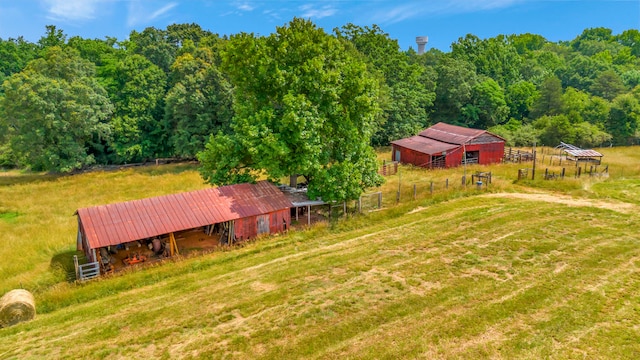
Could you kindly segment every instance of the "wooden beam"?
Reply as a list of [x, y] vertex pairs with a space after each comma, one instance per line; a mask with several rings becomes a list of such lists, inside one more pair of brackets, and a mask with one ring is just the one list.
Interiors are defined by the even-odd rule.
[[179, 252], [174, 234], [175, 233], [170, 233], [169, 239], [170, 253], [171, 256], [175, 256], [173, 255], [175, 254], [179, 255]]

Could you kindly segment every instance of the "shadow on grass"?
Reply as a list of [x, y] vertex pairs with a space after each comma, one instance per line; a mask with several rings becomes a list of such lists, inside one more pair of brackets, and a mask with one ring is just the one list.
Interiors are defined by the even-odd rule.
[[194, 162], [187, 163], [174, 164], [160, 165], [148, 165], [137, 168], [136, 172], [147, 175], [151, 176], [155, 176], [169, 174], [178, 174], [189, 171], [197, 171], [198, 167], [198, 164]]
[[120, 165], [98, 166], [88, 169], [75, 171], [70, 173], [50, 173], [13, 170], [5, 172], [0, 171], [0, 186], [6, 186], [27, 184], [54, 181], [64, 177], [93, 172], [106, 172], [126, 170], [130, 168], [139, 173], [150, 176], [158, 176], [168, 174], [178, 174], [189, 171], [197, 171], [198, 167], [198, 163], [194, 161], [188, 162], [174, 164], [166, 164], [156, 165], [152, 163], [136, 166]]
[[11, 171], [9, 172], [0, 172], [0, 186], [5, 186], [27, 184], [43, 182], [52, 181], [56, 180], [65, 175], [59, 174], [51, 174], [43, 173], [25, 172]]
[[56, 253], [51, 259], [50, 268], [54, 270], [63, 271], [66, 275], [66, 280], [71, 282], [76, 281], [74, 259], [73, 261], [74, 255], [78, 255], [79, 263], [81, 264], [85, 263], [86, 259], [84, 255], [81, 251], [70, 250]]

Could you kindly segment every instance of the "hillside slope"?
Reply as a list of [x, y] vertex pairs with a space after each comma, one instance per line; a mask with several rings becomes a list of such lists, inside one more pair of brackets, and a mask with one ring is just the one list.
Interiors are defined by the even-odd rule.
[[219, 252], [82, 285], [44, 293], [40, 299], [45, 310], [33, 321], [0, 331], [0, 358], [397, 358], [583, 358], [637, 358], [640, 353], [640, 289], [637, 205], [596, 199], [578, 202], [556, 201], [554, 196], [491, 195], [458, 198], [426, 207], [409, 204], [359, 217], [332, 227], [324, 226], [254, 242], [231, 252]]

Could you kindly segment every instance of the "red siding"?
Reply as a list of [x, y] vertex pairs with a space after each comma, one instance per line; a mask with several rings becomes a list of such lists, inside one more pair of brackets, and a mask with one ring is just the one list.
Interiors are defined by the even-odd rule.
[[[504, 153], [504, 142], [493, 142], [495, 143], [481, 144], [474, 144], [465, 146], [467, 152], [474, 151], [479, 151], [479, 164], [484, 165], [499, 163], [502, 161]], [[460, 162], [457, 163], [460, 164]]]
[[[446, 154], [445, 167], [456, 167], [462, 165], [463, 149], [469, 152], [478, 152], [478, 163], [482, 165], [497, 163], [501, 163], [504, 152], [504, 140], [498, 136], [483, 130], [464, 128], [443, 123], [439, 123], [423, 131], [418, 136], [392, 141], [392, 160], [424, 167], [432, 167], [431, 161], [432, 157]], [[399, 160], [396, 152], [401, 154]]]
[[[79, 229], [87, 245], [84, 249], [86, 253], [93, 249], [128, 242], [232, 220], [237, 221], [236, 235], [245, 239], [254, 237], [257, 233], [256, 215], [288, 214], [291, 203], [277, 187], [265, 181], [254, 184], [240, 184], [170, 195], [81, 209], [77, 211]], [[284, 225], [277, 223], [269, 224], [268, 230], [282, 229]], [[290, 216], [278, 216], [280, 223], [284, 217], [288, 227], [290, 223]]]

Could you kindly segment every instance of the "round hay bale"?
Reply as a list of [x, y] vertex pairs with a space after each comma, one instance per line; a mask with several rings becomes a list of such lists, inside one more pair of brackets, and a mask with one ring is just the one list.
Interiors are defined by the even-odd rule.
[[12, 290], [4, 295], [0, 300], [0, 328], [14, 325], [20, 322], [28, 321], [34, 318], [36, 313], [35, 300], [33, 296], [29, 291], [21, 289], [15, 289], [17, 290]]

